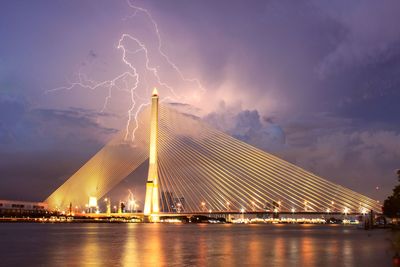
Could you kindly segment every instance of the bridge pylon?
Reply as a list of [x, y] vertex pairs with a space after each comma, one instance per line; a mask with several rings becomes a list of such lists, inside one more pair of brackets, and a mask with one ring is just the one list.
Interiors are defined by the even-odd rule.
[[144, 210], [144, 215], [151, 221], [157, 221], [159, 210], [158, 174], [158, 165], [157, 161], [158, 155], [157, 143], [158, 135], [158, 106], [159, 98], [158, 93], [155, 87], [152, 94], [151, 115], [150, 133], [149, 158], [149, 168], [147, 181], [146, 186], [146, 192]]

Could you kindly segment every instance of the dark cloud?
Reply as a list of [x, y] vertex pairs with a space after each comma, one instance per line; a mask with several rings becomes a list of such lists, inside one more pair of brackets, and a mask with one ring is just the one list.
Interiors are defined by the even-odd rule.
[[214, 127], [229, 134], [238, 139], [270, 152], [280, 150], [286, 145], [285, 134], [281, 127], [270, 120], [263, 120], [260, 116], [258, 110], [241, 110], [237, 111], [235, 108], [226, 107], [222, 102], [220, 108], [217, 112], [213, 112], [204, 117], [204, 120]]
[[81, 109], [60, 110], [50, 109], [35, 109], [23, 98], [11, 98], [0, 95], [0, 198], [36, 200], [43, 200], [68, 177], [85, 163], [88, 158], [100, 149], [109, 138], [117, 132], [113, 129], [104, 128], [95, 121], [100, 116], [109, 116], [105, 114], [98, 114], [93, 111]]
[[[315, 140], [309, 141], [307, 146], [291, 147], [285, 151], [281, 151], [277, 154], [292, 162], [324, 177], [356, 190], [361, 190], [367, 194], [377, 199], [383, 199], [388, 191], [392, 188], [394, 181], [394, 171], [398, 166], [400, 134], [392, 131], [357, 131], [349, 132], [337, 130], [337, 131], [321, 135]], [[380, 189], [379, 191], [375, 190], [377, 185]]]
[[[204, 117], [208, 122], [215, 127], [239, 139], [291, 162], [327, 179], [367, 194], [377, 199], [384, 199], [386, 192], [391, 190], [394, 180], [394, 172], [398, 165], [400, 137], [400, 133], [392, 130], [383, 130], [378, 127], [371, 127], [360, 120], [335, 117], [329, 114], [311, 114], [307, 116], [295, 115], [287, 119], [261, 120], [257, 110], [234, 110], [225, 108]], [[380, 189], [376, 190], [377, 185]]]

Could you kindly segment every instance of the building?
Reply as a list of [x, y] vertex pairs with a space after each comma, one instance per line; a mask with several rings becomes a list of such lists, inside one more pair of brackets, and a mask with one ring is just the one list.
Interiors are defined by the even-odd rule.
[[30, 202], [22, 201], [4, 200], [0, 200], [0, 216], [30, 216], [35, 217], [33, 216], [43, 215], [47, 213], [47, 204], [42, 202]]

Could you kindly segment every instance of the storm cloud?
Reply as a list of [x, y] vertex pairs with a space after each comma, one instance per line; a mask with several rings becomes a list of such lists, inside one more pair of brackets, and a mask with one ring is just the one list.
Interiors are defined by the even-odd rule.
[[[148, 47], [150, 65], [156, 67], [162, 79], [172, 85], [181, 98], [175, 100], [190, 105], [191, 112], [204, 118], [208, 123], [233, 136], [299, 165], [329, 179], [381, 200], [388, 194], [396, 181], [393, 170], [400, 167], [398, 149], [400, 128], [398, 124], [400, 111], [400, 31], [399, 2], [394, 0], [374, 1], [251, 1], [204, 1], [198, 2], [179, 0], [175, 1], [134, 1], [136, 5], [147, 8], [158, 24], [162, 42], [160, 46], [152, 23], [144, 13], [134, 14], [125, 1], [50, 2], [46, 1], [5, 1], [0, 11], [0, 139], [1, 178], [0, 197], [11, 198], [23, 195], [31, 199], [41, 198], [50, 191], [38, 189], [33, 193], [27, 188], [14, 191], [13, 180], [17, 175], [22, 181], [31, 179], [31, 173], [43, 188], [55, 186], [53, 179], [63, 180], [99, 149], [116, 131], [125, 127], [131, 102], [126, 89], [133, 85], [134, 79], [125, 81], [111, 91], [112, 96], [104, 109], [105, 99], [111, 94], [108, 88], [93, 90], [78, 87], [47, 93], [49, 89], [65, 86], [80, 79], [98, 81], [108, 80], [129, 69], [121, 60], [121, 51], [116, 48], [122, 33], [127, 32], [136, 36]], [[141, 83], [136, 92], [138, 103], [145, 103], [152, 86], [158, 86], [161, 95], [172, 96], [168, 90], [158, 84], [154, 77], [143, 75], [145, 59], [142, 53], [130, 54], [129, 59], [137, 65]], [[186, 77], [199, 79], [206, 92], [200, 93], [196, 84], [185, 81], [159, 52], [160, 47]], [[64, 168], [54, 168], [46, 174], [34, 171], [55, 161]], [[19, 165], [14, 163], [20, 158], [28, 162], [32, 154], [45, 163]], [[19, 174], [22, 165], [27, 172]], [[9, 154], [15, 155], [11, 163]], [[128, 40], [126, 44], [135, 49]]]

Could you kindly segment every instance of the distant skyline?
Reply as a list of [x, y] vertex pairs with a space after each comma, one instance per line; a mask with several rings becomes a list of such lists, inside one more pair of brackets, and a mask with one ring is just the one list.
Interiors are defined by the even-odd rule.
[[[113, 88], [99, 87], [93, 90], [79, 86], [70, 87], [71, 83], [79, 81], [92, 86], [92, 81], [110, 80], [131, 69], [122, 61], [123, 51], [121, 44], [128, 52], [127, 59], [137, 67], [139, 83], [134, 96], [137, 104], [132, 111], [147, 101], [153, 87], [159, 87], [160, 97], [174, 97], [173, 101], [189, 104], [185, 107], [222, 131], [300, 166], [323, 177], [376, 199], [383, 200], [391, 191], [396, 181], [395, 169], [400, 168], [400, 104], [400, 26], [400, 2], [394, 0], [376, 1], [295, 1], [252, 1], [250, 6], [247, 1], [131, 1], [132, 8], [126, 1], [6, 1], [1, 4], [0, 15], [0, 199], [43, 200], [103, 146], [117, 132], [125, 127], [128, 120], [128, 111], [132, 106], [130, 90], [135, 83], [134, 75], [120, 81]], [[149, 64], [174, 91], [159, 82], [151, 71], [147, 70], [144, 50], [131, 38], [120, 39], [126, 33], [136, 38], [147, 48]], [[150, 15], [157, 24], [161, 40], [160, 44]], [[144, 191], [146, 176], [145, 171], [142, 182]]]

